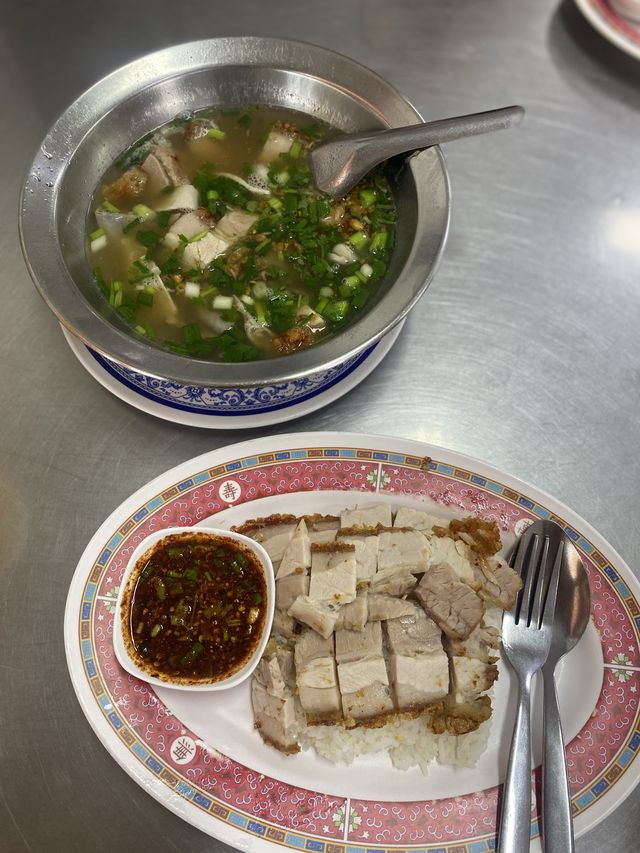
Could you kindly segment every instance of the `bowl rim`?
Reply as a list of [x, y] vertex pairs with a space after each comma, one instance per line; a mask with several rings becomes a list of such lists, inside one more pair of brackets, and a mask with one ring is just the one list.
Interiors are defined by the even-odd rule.
[[[24, 260], [36, 288], [63, 326], [90, 348], [128, 368], [151, 377], [205, 387], [244, 387], [289, 382], [335, 366], [378, 341], [405, 317], [426, 290], [440, 262], [449, 231], [451, 207], [450, 182], [444, 158], [438, 145], [414, 155], [406, 161], [415, 183], [418, 203], [418, 219], [409, 256], [394, 282], [375, 307], [345, 329], [310, 348], [284, 356], [243, 363], [225, 363], [200, 360], [155, 347], [118, 327], [96, 311], [78, 289], [65, 264], [58, 240], [57, 200], [69, 163], [93, 127], [104, 115], [144, 90], [168, 80], [209, 68], [233, 65], [267, 67], [317, 78], [341, 90], [340, 75], [352, 74], [391, 101], [394, 111], [408, 124], [423, 120], [419, 112], [397, 89], [372, 70], [351, 58], [312, 43], [267, 37], [239, 36], [188, 42], [149, 53], [110, 72], [78, 96], [50, 126], [27, 171], [20, 195], [19, 234]], [[428, 253], [423, 244], [426, 224], [421, 214], [421, 199], [427, 199], [426, 177], [436, 169], [442, 199], [436, 249]], [[355, 87], [349, 90], [354, 99], [366, 99]], [[269, 63], [262, 59], [264, 54], [273, 57]], [[43, 235], [56, 235], [56, 239], [43, 239]]]
[[[174, 526], [150, 533], [137, 545], [130, 558], [124, 571], [117, 596], [114, 622], [113, 645], [116, 658], [126, 672], [154, 686], [193, 692], [209, 692], [230, 689], [244, 682], [253, 672], [258, 665], [270, 636], [275, 610], [275, 576], [272, 562], [267, 552], [260, 543], [242, 534], [206, 525], [192, 525], [182, 527]], [[200, 533], [209, 534], [239, 542], [249, 549], [258, 557], [265, 580], [267, 591], [267, 609], [261, 638], [252, 655], [244, 666], [224, 679], [209, 683], [185, 684], [149, 675], [136, 662], [130, 654], [123, 635], [122, 603], [127, 586], [138, 561], [145, 551], [168, 536], [185, 533]]]

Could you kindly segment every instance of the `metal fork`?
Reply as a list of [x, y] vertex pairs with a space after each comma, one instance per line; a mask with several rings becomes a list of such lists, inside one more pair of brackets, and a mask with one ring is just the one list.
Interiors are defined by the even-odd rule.
[[511, 558], [511, 565], [523, 580], [523, 587], [512, 610], [504, 614], [502, 626], [502, 641], [505, 654], [519, 679], [519, 693], [517, 714], [503, 794], [502, 814], [499, 838], [498, 853], [528, 853], [530, 847], [531, 789], [530, 699], [532, 678], [545, 662], [551, 646], [551, 627], [553, 619], [564, 546], [562, 542], [551, 554], [550, 542], [555, 540], [550, 525], [554, 527], [553, 522], [537, 521], [530, 526], [520, 539]]

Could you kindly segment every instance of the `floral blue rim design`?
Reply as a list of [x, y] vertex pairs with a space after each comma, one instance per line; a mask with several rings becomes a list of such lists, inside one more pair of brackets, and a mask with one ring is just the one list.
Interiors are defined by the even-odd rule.
[[[237, 388], [222, 389], [216, 388], [207, 389], [200, 386], [190, 386], [153, 378], [120, 366], [87, 347], [87, 351], [100, 366], [115, 379], [136, 393], [156, 403], [181, 411], [203, 415], [235, 417], [273, 412], [301, 403], [312, 398], [334, 386], [356, 370], [373, 352], [379, 346], [380, 341], [358, 355], [323, 373], [279, 385], [243, 389]], [[201, 401], [201, 405], [181, 403], [182, 398]], [[316, 384], [310, 390], [300, 394], [302, 390]], [[224, 404], [224, 408], [212, 406]], [[241, 408], [249, 404], [250, 408]], [[279, 398], [280, 402], [272, 402]]]

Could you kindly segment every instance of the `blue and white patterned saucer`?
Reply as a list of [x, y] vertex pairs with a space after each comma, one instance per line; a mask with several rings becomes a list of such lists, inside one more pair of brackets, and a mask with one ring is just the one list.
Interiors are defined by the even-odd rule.
[[382, 360], [390, 350], [401, 331], [404, 322], [399, 324], [378, 343], [335, 367], [303, 378], [275, 385], [244, 388], [208, 388], [187, 385], [151, 377], [129, 369], [93, 351], [63, 328], [63, 332], [71, 349], [85, 369], [104, 387], [123, 401], [147, 413], [176, 423], [214, 429], [249, 428], [271, 425], [300, 417], [327, 405], [345, 394], [362, 381]]

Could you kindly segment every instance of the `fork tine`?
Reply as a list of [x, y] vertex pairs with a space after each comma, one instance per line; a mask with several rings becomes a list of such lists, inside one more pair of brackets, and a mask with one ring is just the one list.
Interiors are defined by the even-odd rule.
[[554, 618], [558, 589], [564, 554], [564, 541], [560, 541], [549, 583], [549, 587], [542, 617], [542, 624], [551, 624]]
[[[540, 535], [534, 534], [530, 547], [519, 548], [515, 566], [514, 568], [522, 578], [524, 582], [524, 587], [521, 593], [521, 597], [518, 611], [516, 615], [516, 623], [520, 622], [522, 617], [527, 624], [532, 594], [535, 590], [535, 581], [537, 573], [538, 563], [538, 555], [540, 543]], [[526, 559], [526, 577], [523, 577], [522, 573], [524, 560]], [[527, 551], [530, 552], [527, 559]]]
[[529, 624], [535, 627], [539, 627], [543, 610], [543, 606], [545, 593], [548, 582], [548, 558], [550, 543], [549, 537], [545, 535], [540, 563], [536, 578], [537, 582], [532, 604]]

